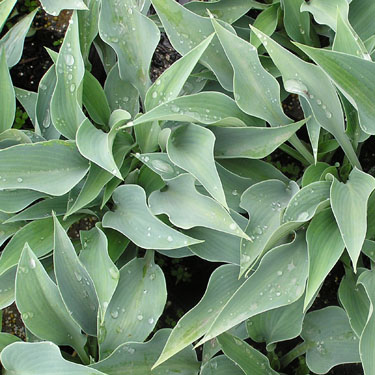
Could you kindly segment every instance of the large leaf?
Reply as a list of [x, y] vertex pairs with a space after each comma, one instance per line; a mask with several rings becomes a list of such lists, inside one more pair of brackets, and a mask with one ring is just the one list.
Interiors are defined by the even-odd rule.
[[16, 303], [25, 325], [33, 334], [42, 339], [52, 341], [58, 345], [67, 345], [71, 346], [77, 350], [83, 360], [87, 358], [83, 348], [86, 338], [81, 332], [80, 328], [72, 319], [64, 304], [57, 287], [51, 279], [36, 256], [27, 244], [26, 244], [21, 256], [17, 270], [16, 285]]
[[347, 315], [344, 310], [336, 306], [331, 306], [326, 308], [308, 313], [304, 321], [303, 329], [301, 336], [307, 345], [306, 362], [311, 371], [320, 374], [325, 374], [333, 367], [339, 364], [360, 362], [359, 351], [359, 341], [350, 326]]
[[144, 190], [139, 186], [130, 184], [119, 187], [113, 192], [113, 202], [117, 205], [115, 212], [107, 212], [103, 218], [103, 227], [110, 227], [122, 233], [137, 245], [145, 249], [157, 249], [164, 250], [180, 248], [201, 242], [185, 235], [171, 228], [156, 218], [151, 212], [146, 203], [146, 196]]
[[65, 0], [64, 3], [57, 3], [56, 1], [52, 0], [41, 0], [40, 2], [44, 10], [48, 13], [54, 16], [58, 16], [61, 10], [66, 9], [68, 9], [87, 10], [87, 6], [86, 6], [84, 1], [82, 0]]
[[360, 167], [359, 161], [345, 132], [343, 114], [340, 102], [336, 91], [330, 80], [327, 80], [326, 75], [319, 67], [304, 61], [282, 47], [266, 35], [259, 31], [255, 30], [273, 61], [282, 74], [285, 90], [291, 93], [297, 94], [306, 99], [310, 106], [315, 118], [322, 127], [333, 134], [353, 165]]
[[375, 304], [375, 271], [367, 271], [360, 275], [358, 283], [362, 284], [365, 290], [370, 301], [370, 309], [368, 314], [367, 321], [362, 334], [360, 341], [360, 354], [365, 375], [370, 375], [374, 372], [375, 368], [375, 348], [372, 343], [375, 332], [375, 312], [374, 308]]
[[137, 125], [156, 120], [164, 120], [192, 122], [207, 124], [214, 124], [232, 126], [244, 126], [244, 124], [254, 123], [253, 119], [242, 112], [237, 106], [233, 99], [222, 93], [216, 92], [201, 92], [196, 94], [184, 96], [166, 102], [146, 113], [126, 126]]
[[51, 342], [38, 342], [36, 343], [16, 343], [9, 346], [1, 353], [1, 361], [7, 373], [17, 375], [22, 375], [26, 374], [33, 375], [59, 375], [63, 374], [76, 375], [106, 375], [99, 371], [65, 360], [62, 356], [58, 347]]
[[300, 49], [304, 51], [309, 56], [326, 72], [353, 106], [358, 110], [361, 128], [365, 132], [369, 134], [375, 134], [375, 128], [374, 124], [375, 112], [372, 104], [375, 99], [375, 95], [372, 89], [372, 83], [375, 78], [375, 63], [358, 57], [339, 52], [324, 50], [326, 49], [316, 49], [306, 46], [298, 45]]
[[89, 166], [88, 162], [79, 153], [74, 143], [69, 141], [52, 140], [33, 144], [23, 144], [0, 150], [0, 189], [30, 189], [57, 196], [66, 194], [84, 177], [88, 170]]
[[366, 236], [367, 226], [367, 202], [371, 193], [375, 188], [375, 179], [370, 175], [360, 171], [355, 168], [350, 174], [349, 179], [346, 184], [340, 182], [335, 178], [331, 187], [331, 206], [344, 242], [353, 263], [354, 270], [356, 269], [359, 256]]
[[[338, 295], [340, 302], [344, 308], [349, 318], [350, 324], [352, 328], [359, 338], [360, 337], [367, 322], [369, 314], [370, 303], [363, 285], [357, 283], [359, 275], [355, 275], [351, 270], [346, 269], [346, 273], [340, 284]], [[359, 269], [360, 273], [365, 270]]]
[[149, 202], [153, 214], [158, 215], [166, 213], [173, 224], [184, 229], [188, 229], [199, 226], [208, 228], [241, 237], [248, 238], [246, 235], [223, 207], [210, 197], [198, 193], [194, 185], [195, 180], [190, 174], [183, 174], [168, 182], [167, 187], [161, 191], [155, 191], [150, 195]]
[[305, 124], [306, 120], [303, 120], [292, 124], [276, 127], [230, 127], [211, 127], [210, 129], [214, 134], [216, 138], [215, 147], [215, 155], [219, 158], [251, 158], [258, 159], [266, 157], [282, 144], [292, 137], [298, 129], [299, 129]]
[[64, 229], [54, 215], [54, 270], [59, 291], [66, 306], [71, 316], [80, 326], [87, 333], [95, 337], [97, 332], [98, 300], [94, 284], [89, 273], [77, 256], [75, 249]]
[[11, 334], [1, 332], [0, 335], [0, 352], [7, 346], [15, 342], [22, 341], [20, 338]]
[[1, 286], [0, 297], [0, 308], [2, 309], [10, 305], [14, 302], [15, 298], [15, 283], [16, 271], [16, 267], [14, 266], [1, 274], [0, 279]]
[[374, 23], [372, 21], [373, 15], [375, 11], [375, 3], [371, 0], [353, 0], [350, 6], [349, 17], [350, 22], [354, 28], [363, 41], [369, 38], [375, 33]]
[[120, 271], [120, 277], [118, 286], [109, 304], [102, 324], [99, 329], [100, 358], [104, 358], [111, 354], [118, 346], [126, 342], [131, 341], [141, 342], [145, 340], [154, 328], [163, 311], [167, 296], [166, 285], [163, 272], [159, 266], [148, 256], [142, 259], [136, 258], [125, 265]]
[[[17, 264], [23, 249], [26, 242], [35, 250], [35, 254], [39, 257], [46, 255], [53, 249], [53, 222], [52, 217], [35, 221], [29, 223], [19, 230], [11, 239], [2, 252], [0, 260], [0, 274], [9, 269]], [[73, 216], [61, 223], [66, 230], [77, 220], [77, 216]]]
[[22, 221], [22, 219], [16, 222], [12, 222], [12, 216], [3, 212], [0, 212], [0, 246], [10, 237], [26, 224], [26, 222]]
[[328, 274], [335, 265], [343, 253], [345, 246], [331, 209], [327, 209], [315, 216], [308, 228], [306, 237], [308, 245], [309, 261], [309, 276], [306, 291], [304, 309], [308, 307], [311, 301], [315, 296], [321, 285]]
[[83, 248], [79, 256], [80, 260], [88, 272], [94, 284], [99, 302], [101, 317], [103, 319], [110, 300], [117, 286], [119, 278], [119, 272], [116, 266], [112, 261], [108, 253], [108, 241], [106, 236], [97, 224], [96, 227], [88, 231], [80, 231], [81, 241]]
[[248, 212], [251, 219], [245, 231], [250, 237], [252, 241], [243, 241], [241, 248], [241, 274], [245, 272], [253, 263], [263, 251], [274, 231], [281, 225], [282, 211], [288, 204], [293, 195], [298, 191], [298, 187], [293, 181], [290, 185], [278, 180], [270, 180], [257, 183], [252, 186], [243, 193], [240, 206]]
[[0, 33], [1, 31], [3, 26], [12, 10], [15, 5], [17, 1], [18, 0], [3, 0], [0, 4]]
[[145, 102], [145, 109], [148, 111], [165, 102], [175, 99], [180, 93], [184, 85], [192, 71], [211, 41], [212, 41], [213, 35], [211, 35], [190, 51], [184, 56], [178, 60], [159, 77], [147, 92]]
[[223, 333], [217, 338], [220, 344], [225, 355], [227, 356], [234, 362], [243, 370], [246, 375], [264, 375], [265, 373], [268, 375], [277, 375], [277, 372], [272, 369], [269, 362], [268, 358], [241, 339], [227, 333]]
[[[152, 3], [174, 48], [182, 55], [184, 55], [214, 32], [213, 27], [209, 18], [203, 17], [196, 14], [183, 7], [173, 0], [152, 0]], [[217, 38], [216, 36], [212, 41], [199, 61], [205, 66], [213, 71], [222, 86], [227, 90], [232, 91], [233, 83], [233, 74], [231, 66]]]
[[5, 51], [6, 58], [8, 67], [11, 68], [17, 64], [21, 58], [23, 51], [25, 38], [28, 32], [32, 22], [38, 10], [39, 9], [35, 9], [23, 18], [10, 29], [5, 36], [3, 36], [0, 42], [0, 49], [3, 47]]
[[170, 335], [161, 355], [153, 367], [158, 366], [192, 343], [206, 333], [209, 327], [220, 313], [227, 302], [236, 290], [243, 284], [244, 280], [239, 280], [238, 275], [239, 267], [234, 265], [225, 265], [216, 269], [210, 277], [205, 294], [199, 303], [191, 310], [180, 319]]
[[30, 91], [14, 87], [15, 93], [17, 99], [25, 110], [29, 117], [31, 122], [33, 125], [37, 133], [37, 131], [38, 127], [36, 121], [36, 111], [37, 93]]
[[106, 374], [111, 375], [115, 375], [127, 373], [130, 367], [132, 375], [163, 375], [169, 372], [184, 375], [194, 375], [198, 373], [199, 367], [199, 362], [197, 361], [195, 352], [188, 347], [156, 369], [151, 371], [151, 368], [161, 351], [170, 333], [170, 329], [164, 329], [156, 332], [150, 341], [144, 343], [129, 341], [119, 347], [107, 358], [90, 366], [92, 368], [102, 371]]
[[15, 97], [15, 93], [6, 60], [6, 53], [4, 48], [0, 47], [0, 87], [2, 98], [0, 104], [0, 133], [12, 127], [15, 116], [16, 102]]
[[168, 156], [174, 164], [187, 171], [199, 181], [211, 196], [217, 200], [222, 205], [227, 208], [227, 205], [223, 189], [215, 164], [213, 152], [214, 148], [215, 137], [211, 131], [203, 127], [191, 124], [181, 126], [174, 130], [168, 140], [167, 147]]
[[292, 243], [277, 247], [265, 254], [256, 270], [231, 297], [222, 310], [218, 315], [199, 344], [207, 341], [215, 337], [254, 315], [270, 310], [290, 304], [299, 299], [303, 294], [307, 277], [307, 254], [306, 243], [304, 234], [299, 234]]
[[112, 127], [109, 133], [106, 133], [96, 128], [87, 118], [80, 126], [77, 132], [77, 147], [83, 156], [97, 164], [97, 165], [111, 173], [122, 180], [122, 177], [113, 155], [112, 148], [118, 130], [116, 126]]
[[213, 358], [204, 365], [201, 370], [201, 375], [225, 375], [229, 374], [234, 375], [243, 375], [244, 373], [235, 363], [225, 356], [221, 355], [222, 356], [217, 356]]
[[71, 21], [66, 33], [63, 44], [62, 44], [56, 64], [56, 70], [57, 80], [51, 103], [51, 118], [54, 125], [57, 130], [68, 139], [75, 139], [76, 133], [79, 126], [86, 117], [83, 112], [81, 107], [82, 91], [81, 86], [84, 76], [84, 64], [80, 49], [79, 39], [78, 20], [76, 12], [74, 11]]
[[150, 19], [139, 12], [132, 0], [127, 0], [120, 2], [113, 0], [109, 0], [102, 3], [99, 21], [99, 31], [101, 38], [115, 50], [118, 57], [118, 65], [121, 78], [130, 82], [133, 86], [137, 88], [142, 98], [144, 98], [150, 85], [149, 70], [153, 54], [159, 41], [160, 35], [158, 28]]

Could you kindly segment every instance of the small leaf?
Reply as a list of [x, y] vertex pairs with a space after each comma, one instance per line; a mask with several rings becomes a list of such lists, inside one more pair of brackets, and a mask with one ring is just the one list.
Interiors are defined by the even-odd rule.
[[200, 375], [225, 375], [229, 374], [234, 375], [244, 375], [244, 373], [234, 362], [224, 355], [220, 355], [210, 359], [207, 363], [203, 365], [201, 371]]
[[15, 5], [17, 1], [18, 0], [3, 0], [0, 4], [0, 33], [8, 17]]
[[0, 308], [3, 309], [9, 306], [14, 302], [15, 298], [15, 284], [16, 272], [16, 268], [14, 265], [13, 267], [2, 273], [0, 277], [1, 292], [0, 293]]
[[15, 93], [12, 81], [7, 64], [6, 59], [6, 54], [5, 49], [0, 46], [0, 90], [2, 94], [2, 98], [0, 104], [0, 133], [12, 127], [15, 116], [16, 106]]
[[19, 337], [13, 335], [8, 333], [5, 333], [1, 332], [0, 335], [0, 354], [4, 348], [11, 344], [15, 342], [22, 341]]
[[[103, 227], [110, 227], [122, 233], [137, 245], [145, 249], [155, 249], [166, 250], [179, 248], [201, 242], [185, 235], [171, 228], [156, 218], [151, 212], [146, 203], [146, 196], [144, 191], [140, 186], [128, 184], [117, 188], [113, 194], [113, 198], [114, 202], [117, 206], [115, 212], [107, 212], [103, 218]], [[146, 235], [150, 232], [150, 236]]]

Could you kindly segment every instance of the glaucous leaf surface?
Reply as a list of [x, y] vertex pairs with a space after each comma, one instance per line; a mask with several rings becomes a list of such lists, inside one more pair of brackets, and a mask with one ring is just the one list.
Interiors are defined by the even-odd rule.
[[180, 319], [170, 335], [161, 355], [154, 366], [158, 366], [192, 343], [206, 333], [212, 323], [222, 310], [235, 291], [243, 284], [244, 280], [238, 278], [238, 274], [239, 270], [238, 266], [232, 265], [223, 265], [215, 270], [212, 274], [208, 283], [206, 291], [200, 302], [194, 308], [188, 312]]
[[220, 355], [215, 357], [211, 359], [205, 364], [203, 366], [201, 370], [200, 375], [225, 375], [229, 374], [234, 375], [244, 375], [244, 373], [239, 366], [237, 366], [234, 362], [224, 355]]
[[195, 178], [188, 174], [183, 174], [169, 181], [166, 187], [160, 191], [156, 191], [151, 194], [149, 198], [149, 205], [154, 215], [167, 214], [171, 222], [175, 225], [183, 229], [190, 229], [194, 227], [205, 227], [240, 237], [247, 238], [247, 236], [222, 206], [210, 197], [198, 193], [195, 187]]
[[359, 340], [351, 328], [346, 313], [342, 308], [335, 306], [330, 306], [323, 309], [311, 312], [306, 315], [301, 336], [307, 344], [306, 363], [310, 370], [318, 374], [325, 374], [333, 367], [339, 364], [360, 362], [359, 349]]
[[340, 232], [331, 209], [326, 209], [315, 216], [311, 222], [307, 230], [306, 239], [308, 244], [309, 264], [309, 275], [306, 290], [304, 309], [306, 310], [318, 290], [326, 277], [335, 265], [341, 256], [345, 248]]
[[331, 200], [331, 206], [343, 240], [353, 263], [354, 270], [356, 270], [358, 258], [360, 253], [366, 236], [367, 226], [366, 216], [367, 210], [367, 202], [371, 193], [375, 188], [375, 179], [370, 175], [360, 171], [355, 168], [350, 174], [349, 179], [346, 184], [343, 183], [334, 178], [332, 183], [330, 196]]
[[57, 3], [53, 0], [41, 0], [40, 2], [43, 8], [47, 13], [52, 15], [54, 16], [58, 16], [61, 10], [66, 9], [68, 9], [87, 10], [87, 6], [86, 6], [84, 1], [82, 0], [65, 0], [64, 3]]
[[195, 353], [190, 346], [186, 348], [163, 364], [152, 370], [150, 369], [159, 355], [170, 333], [170, 329], [163, 329], [156, 332], [152, 339], [147, 342], [135, 342], [131, 340], [121, 345], [113, 351], [111, 355], [103, 360], [89, 366], [103, 372], [108, 375], [116, 375], [128, 372], [130, 368], [133, 375], [163, 375], [169, 372], [184, 375], [194, 375], [198, 374], [199, 366]]
[[350, 5], [349, 18], [350, 22], [353, 26], [355, 30], [363, 41], [371, 37], [375, 32], [374, 24], [372, 22], [372, 16], [375, 11], [375, 4], [370, 0], [353, 0]]
[[17, 375], [22, 375], [26, 374], [33, 375], [59, 375], [63, 374], [78, 375], [105, 375], [104, 373], [69, 361], [63, 358], [58, 347], [51, 342], [37, 342], [33, 343], [16, 343], [9, 346], [1, 353], [1, 361], [7, 373]]
[[72, 317], [82, 328], [88, 334], [95, 336], [97, 332], [96, 328], [97, 324], [98, 308], [98, 299], [94, 284], [89, 273], [78, 257], [72, 243], [69, 238], [64, 229], [54, 215], [54, 270], [59, 291]]
[[21, 144], [6, 149], [0, 150], [0, 175], [3, 177], [0, 181], [0, 189], [30, 189], [57, 196], [63, 195], [70, 191], [87, 173], [89, 166], [88, 162], [79, 153], [74, 142], [58, 140], [54, 140], [32, 144]]
[[16, 266], [14, 266], [3, 272], [0, 276], [0, 283], [1, 287], [0, 296], [0, 308], [3, 309], [13, 303], [15, 299], [15, 284], [16, 270]]
[[0, 89], [2, 94], [2, 98], [0, 106], [0, 131], [2, 132], [12, 127], [15, 116], [16, 104], [15, 97], [15, 93], [11, 78], [7, 64], [6, 57], [6, 52], [4, 48], [0, 46]]
[[209, 328], [206, 334], [199, 344], [201, 344], [215, 337], [254, 315], [270, 310], [290, 304], [299, 299], [304, 292], [308, 269], [306, 240], [304, 234], [300, 233], [291, 243], [279, 246], [271, 250], [265, 254], [256, 270], [241, 286], [230, 298]]
[[24, 249], [17, 269], [16, 284], [16, 301], [17, 307], [22, 315], [22, 319], [25, 325], [33, 334], [42, 339], [52, 341], [58, 345], [68, 345], [73, 347], [79, 353], [82, 360], [87, 360], [87, 355], [84, 351], [83, 347], [86, 341], [86, 337], [82, 334], [79, 326], [73, 321], [71, 316], [66, 308], [59, 292], [58, 288], [50, 278], [40, 262], [27, 243]]
[[1, 31], [3, 26], [12, 10], [15, 5], [17, 1], [18, 0], [3, 0], [0, 5], [0, 31]]
[[257, 342], [266, 342], [268, 349], [275, 343], [292, 339], [298, 336], [302, 330], [302, 326], [305, 315], [303, 311], [303, 296], [295, 302], [285, 306], [268, 311], [252, 317], [246, 322], [247, 330], [251, 339]]
[[7, 333], [0, 332], [0, 354], [4, 348], [9, 345], [15, 342], [22, 341], [20, 338], [11, 334]]
[[[172, 45], [181, 55], [184, 55], [214, 32], [214, 29], [209, 18], [200, 16], [183, 7], [173, 0], [152, 0], [152, 3], [160, 19]], [[230, 64], [216, 36], [212, 41], [201, 58], [200, 63], [213, 71], [222, 86], [228, 91], [232, 91], [233, 85], [233, 72]]]
[[115, 229], [123, 234], [136, 244], [145, 249], [158, 249], [163, 250], [174, 249], [199, 243], [200, 241], [187, 236], [170, 227], [159, 220], [152, 214], [146, 203], [146, 196], [144, 191], [140, 186], [130, 184], [117, 188], [113, 194], [113, 199], [117, 209], [113, 212], [107, 212], [103, 218], [103, 227], [109, 227]]
[[99, 334], [98, 338], [100, 350], [100, 358], [102, 359], [107, 357], [120, 345], [130, 341], [140, 342], [144, 341], [153, 330], [164, 309], [167, 297], [166, 284], [163, 272], [159, 266], [155, 264], [152, 258], [147, 254], [145, 258], [134, 258], [121, 269], [118, 285], [108, 306], [102, 323], [99, 327]]

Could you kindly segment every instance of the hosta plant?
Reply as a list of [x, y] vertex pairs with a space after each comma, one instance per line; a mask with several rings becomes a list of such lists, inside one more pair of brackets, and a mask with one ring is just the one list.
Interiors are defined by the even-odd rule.
[[[327, 374], [335, 365], [355, 363], [368, 375], [375, 374], [375, 270], [375, 182], [371, 154], [375, 129], [375, 65], [372, 61], [375, 45], [374, 0], [243, 0], [191, 1], [183, 5], [173, 0], [40, 0], [42, 10], [56, 17], [64, 8], [73, 12], [59, 53], [48, 50], [53, 63], [40, 81], [37, 93], [13, 86], [10, 71], [21, 59], [24, 42], [37, 8], [0, 35], [0, 237], [2, 248], [0, 263], [0, 305], [3, 309], [15, 302], [26, 329], [26, 343], [11, 334], [0, 333], [1, 362], [4, 375], [117, 374], [252, 375], [261, 374]], [[196, 261], [221, 263], [212, 273], [202, 299], [172, 327], [157, 329], [167, 301], [166, 270], [155, 263], [157, 259], [195, 257]], [[181, 57], [152, 82], [149, 68], [162, 31]], [[323, 307], [315, 301], [334, 267], [340, 275], [336, 304]], [[33, 128], [15, 128], [16, 98], [29, 115]], [[1, 0], [0, 5], [0, 29], [5, 24], [18, 0]], [[275, 160], [281, 156], [299, 166], [294, 177], [275, 167]], [[68, 230], [89, 217], [95, 224], [74, 238]], [[297, 117], [283, 110], [291, 94], [302, 106]], [[94, 74], [100, 64], [103, 75]]]

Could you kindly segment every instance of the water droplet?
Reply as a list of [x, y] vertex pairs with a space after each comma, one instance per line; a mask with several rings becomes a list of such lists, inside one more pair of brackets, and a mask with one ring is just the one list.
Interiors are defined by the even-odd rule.
[[69, 90], [70, 88], [70, 92], [73, 93], [75, 91], [76, 87], [76, 85], [75, 84], [71, 84]]
[[232, 193], [233, 196], [237, 196], [238, 195], [238, 191], [237, 190], [233, 190]]
[[82, 275], [78, 274], [80, 273], [74, 272], [76, 278], [78, 282], [81, 282], [82, 278]]
[[297, 94], [306, 94], [308, 93], [308, 89], [306, 85], [302, 82], [298, 80], [290, 79], [291, 80], [286, 80], [284, 84], [285, 88], [286, 91], [291, 92]]
[[173, 237], [172, 236], [168, 236], [167, 238], [168, 242], [173, 242]]
[[111, 278], [115, 280], [119, 279], [119, 272], [116, 268], [112, 267], [109, 270], [109, 271]]
[[64, 57], [65, 61], [65, 63], [69, 66], [73, 65], [75, 61], [74, 57], [70, 54], [66, 54]]
[[29, 314], [26, 312], [24, 313], [22, 313], [22, 318], [23, 320], [27, 320], [29, 318]]
[[17, 182], [22, 183], [23, 181], [23, 180], [20, 176], [18, 179], [17, 177]]
[[111, 315], [113, 319], [117, 319], [119, 315], [119, 312], [116, 310], [115, 310], [111, 312]]
[[163, 173], [173, 173], [174, 171], [173, 167], [169, 164], [161, 160], [156, 160], [158, 159], [151, 161], [151, 164], [155, 170], [156, 170]]
[[35, 259], [31, 258], [29, 264], [30, 262], [30, 267], [31, 269], [35, 269], [36, 267], [36, 263]]
[[305, 221], [309, 216], [308, 212], [303, 212], [299, 214], [297, 218], [297, 221]]
[[153, 92], [152, 97], [152, 98], [156, 99], [154, 98], [157, 98], [158, 94], [157, 92]]
[[237, 224], [233, 223], [231, 224], [230, 224], [229, 228], [232, 230], [236, 230], [237, 228]]
[[277, 270], [277, 275], [280, 276], [282, 276], [283, 273], [280, 269], [278, 272]]
[[157, 276], [156, 275], [154, 273], [150, 274], [150, 278], [149, 276], [150, 280], [154, 280], [156, 277]]
[[155, 323], [154, 322], [154, 317], [153, 319], [152, 317], [148, 319], [148, 323], [151, 324]]
[[143, 315], [139, 314], [137, 317], [138, 320], [141, 321], [143, 320]]

